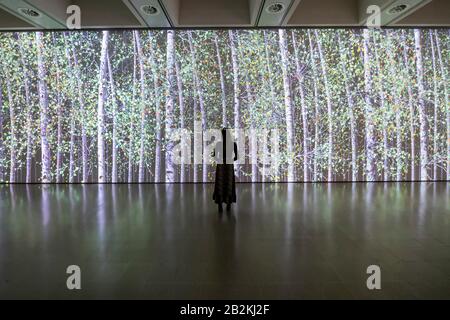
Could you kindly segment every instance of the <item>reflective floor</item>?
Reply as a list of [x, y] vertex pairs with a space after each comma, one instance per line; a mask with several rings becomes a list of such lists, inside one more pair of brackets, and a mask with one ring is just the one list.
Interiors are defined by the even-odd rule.
[[[382, 183], [378, 184], [241, 184], [237, 186], [238, 200], [231, 213], [220, 216], [212, 200], [213, 185], [46, 185], [30, 185], [0, 186], [0, 298], [146, 298], [169, 299], [305, 299], [351, 298], [356, 299], [450, 298], [450, 185], [446, 183]], [[81, 291], [69, 291], [66, 287], [68, 265], [78, 265], [81, 269]], [[368, 265], [378, 265], [381, 269], [381, 290], [369, 291], [366, 286]]]

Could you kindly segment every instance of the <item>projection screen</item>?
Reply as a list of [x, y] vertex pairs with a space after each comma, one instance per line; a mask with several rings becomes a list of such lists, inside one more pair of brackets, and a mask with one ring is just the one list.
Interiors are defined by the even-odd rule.
[[449, 96], [449, 29], [307, 29], [225, 30], [146, 30], [0, 33], [0, 183], [43, 183], [211, 182], [214, 177], [214, 161], [209, 154], [218, 138], [213, 136], [222, 128], [230, 128], [239, 144], [239, 161], [236, 167], [237, 182], [405, 181], [426, 180], [449, 180], [450, 133]]

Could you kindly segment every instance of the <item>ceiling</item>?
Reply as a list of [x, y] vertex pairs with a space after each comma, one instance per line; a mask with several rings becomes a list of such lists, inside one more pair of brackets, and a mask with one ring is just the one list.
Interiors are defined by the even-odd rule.
[[[165, 28], [169, 27], [182, 28], [211, 27], [274, 27], [281, 26], [302, 27], [323, 26], [332, 27], [365, 25], [368, 15], [366, 11], [369, 5], [377, 4], [381, 11], [381, 22], [383, 26], [405, 26], [450, 27], [450, 0], [0, 0], [0, 30], [55, 29], [66, 29], [67, 7], [71, 5], [77, 5], [81, 11], [81, 28], [87, 29], [100, 28], [150, 28], [154, 27]], [[24, 14], [22, 9], [32, 10], [31, 16]]]

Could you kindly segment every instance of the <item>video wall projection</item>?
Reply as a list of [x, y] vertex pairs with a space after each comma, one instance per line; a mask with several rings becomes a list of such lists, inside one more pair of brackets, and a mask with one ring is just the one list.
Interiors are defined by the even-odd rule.
[[[75, 183], [84, 182], [211, 182], [214, 177], [214, 163], [210, 163], [208, 148], [215, 140], [209, 137], [207, 129], [231, 128], [239, 141], [240, 162], [236, 166], [237, 182], [314, 181], [382, 181], [449, 180], [450, 133], [449, 96], [449, 29], [294, 29], [240, 30], [144, 30], [0, 33], [0, 183], [27, 182]], [[187, 161], [175, 161], [181, 140], [189, 155]]]

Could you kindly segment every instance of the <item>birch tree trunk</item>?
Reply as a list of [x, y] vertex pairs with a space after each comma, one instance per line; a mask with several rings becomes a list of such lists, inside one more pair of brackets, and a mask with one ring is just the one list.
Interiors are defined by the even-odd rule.
[[195, 122], [197, 121], [198, 111], [198, 103], [195, 89], [193, 89], [193, 94], [192, 92], [193, 100], [193, 110], [194, 130], [194, 155], [193, 174], [193, 179], [194, 183], [198, 183], [199, 181], [199, 168], [196, 160], [195, 151], [195, 131], [196, 127]]
[[110, 95], [112, 102], [112, 162], [111, 183], [118, 183], [118, 178], [117, 155], [117, 102], [115, 86], [113, 72], [112, 68], [109, 54], [107, 54], [107, 64], [109, 77], [110, 91]]
[[[411, 143], [410, 147], [411, 157], [411, 181], [416, 181], [415, 166], [416, 161], [415, 159], [416, 155], [415, 146], [415, 108], [413, 102], [413, 96], [412, 87], [410, 81], [408, 81], [407, 89], [408, 93], [408, 105], [410, 116], [410, 137]], [[408, 54], [409, 48], [407, 42], [406, 36], [405, 35], [405, 31], [402, 31], [402, 43], [404, 44], [403, 49], [403, 57], [405, 69], [406, 77], [408, 80], [411, 76], [409, 69], [409, 65]]]
[[[201, 117], [202, 129], [204, 133], [206, 129], [206, 112], [203, 95], [203, 90], [200, 79], [198, 75], [197, 63], [196, 52], [195, 48], [193, 44], [192, 33], [190, 30], [188, 33], [190, 51], [191, 53], [191, 57], [193, 65], [193, 73], [194, 83], [195, 89], [197, 93], [199, 102]], [[206, 149], [206, 141], [207, 140], [203, 139], [203, 149], [202, 164], [203, 162], [202, 171], [202, 175], [203, 173], [202, 180], [203, 182], [207, 182], [207, 156], [203, 153]]]
[[366, 116], [365, 125], [365, 135], [366, 153], [367, 151], [366, 160], [366, 177], [367, 181], [375, 181], [375, 148], [374, 127], [373, 112], [372, 89], [372, 79], [370, 61], [369, 45], [370, 37], [368, 29], [364, 29], [363, 34], [364, 42], [363, 40], [364, 54], [364, 67], [365, 89], [365, 112]]
[[312, 38], [310, 30], [308, 30], [308, 35], [310, 50], [310, 55], [312, 74], [313, 83], [314, 107], [315, 107], [314, 112], [314, 148], [313, 171], [313, 181], [318, 181], [318, 170], [317, 153], [319, 146], [319, 98], [317, 79], [317, 68], [315, 60], [315, 51], [313, 45]]
[[73, 183], [74, 181], [74, 164], [75, 160], [74, 156], [75, 136], [75, 128], [74, 113], [73, 115], [74, 106], [72, 102], [71, 107], [71, 112], [70, 119], [71, 117], [70, 126], [70, 136], [69, 157], [69, 180], [68, 178], [69, 183]]
[[386, 97], [384, 89], [384, 78], [382, 70], [379, 59], [378, 51], [375, 36], [376, 35], [372, 34], [373, 44], [373, 48], [379, 81], [379, 94], [380, 104], [379, 106], [382, 111], [383, 116], [382, 117], [382, 122], [383, 144], [383, 181], [388, 181], [390, 178], [390, 169], [388, 156], [389, 148], [388, 134], [387, 129], [388, 123], [386, 105]]
[[88, 182], [89, 177], [88, 158], [88, 154], [87, 135], [85, 122], [86, 116], [85, 111], [84, 94], [83, 85], [83, 81], [81, 77], [81, 69], [78, 63], [78, 59], [76, 51], [74, 46], [72, 47], [73, 53], [75, 71], [77, 79], [78, 86], [78, 97], [79, 107], [81, 118], [81, 133], [82, 147], [81, 145], [82, 153], [82, 183]]
[[322, 71], [322, 76], [324, 81], [325, 91], [327, 103], [328, 127], [328, 168], [327, 181], [333, 181], [332, 165], [333, 159], [334, 148], [333, 133], [333, 108], [331, 99], [331, 95], [327, 72], [327, 66], [323, 52], [322, 47], [321, 40], [316, 29], [314, 31], [316, 38], [319, 53], [320, 63]]
[[[133, 174], [134, 144], [134, 120], [132, 117], [130, 125], [129, 137], [128, 152], [128, 174], [127, 179], [128, 183], [133, 183]], [[137, 75], [137, 57], [136, 40], [133, 34], [133, 69], [132, 92], [132, 97], [131, 101], [132, 101], [130, 108], [130, 113], [133, 114], [134, 112], [134, 107], [136, 99]]]
[[98, 99], [97, 110], [97, 145], [98, 167], [98, 182], [102, 183], [106, 182], [105, 167], [105, 142], [104, 137], [105, 133], [104, 106], [105, 84], [107, 68], [107, 62], [106, 60], [108, 47], [108, 43], [109, 31], [103, 31], [103, 37], [102, 41], [100, 62], [99, 79]]
[[0, 182], [4, 182], [5, 181], [4, 170], [5, 161], [4, 150], [4, 142], [3, 121], [3, 86], [2, 79], [0, 79]]
[[292, 182], [295, 180], [294, 175], [294, 163], [293, 159], [294, 155], [294, 140], [293, 117], [292, 98], [291, 93], [288, 69], [289, 64], [287, 54], [286, 31], [283, 29], [279, 29], [279, 42], [281, 59], [281, 63], [283, 79], [284, 95], [285, 109], [287, 140], [288, 166], [288, 173], [287, 182]]
[[140, 112], [141, 116], [140, 123], [140, 138], [139, 159], [138, 180], [139, 184], [145, 181], [145, 126], [147, 109], [146, 106], [145, 81], [144, 58], [139, 33], [138, 31], [133, 31], [135, 39], [137, 51], [139, 65], [140, 77]]
[[11, 138], [10, 139], [10, 174], [9, 183], [16, 183], [16, 143], [17, 145], [16, 133], [15, 112], [11, 86], [11, 81], [9, 77], [7, 77], [7, 86], [8, 102], [10, 121], [10, 134]]
[[[233, 94], [234, 106], [234, 126], [236, 134], [236, 139], [238, 139], [238, 131], [240, 127], [240, 97], [241, 91], [240, 93], [239, 76], [239, 67], [238, 63], [236, 46], [234, 36], [234, 32], [231, 30], [229, 30], [229, 38], [231, 50], [231, 54], [233, 75], [233, 90], [234, 96]], [[240, 176], [240, 167], [239, 163], [235, 167], [235, 174], [238, 179]], [[237, 151], [240, 153], [240, 150]]]
[[258, 148], [257, 144], [256, 127], [256, 123], [254, 118], [255, 109], [254, 111], [255, 105], [251, 92], [251, 88], [249, 80], [248, 75], [246, 75], [245, 80], [246, 93], [247, 105], [250, 112], [250, 134], [249, 141], [250, 145], [251, 173], [251, 182], [256, 182], [258, 177], [257, 154], [257, 148]]
[[168, 92], [166, 100], [165, 127], [166, 149], [166, 161], [165, 165], [166, 169], [166, 182], [171, 183], [175, 182], [175, 169], [173, 161], [173, 155], [174, 143], [172, 135], [173, 135], [173, 116], [174, 111], [175, 80], [175, 70], [174, 72], [175, 65], [174, 61], [175, 49], [175, 39], [174, 41], [175, 34], [175, 30], [167, 30], [167, 49], [166, 62], [167, 82], [167, 86]]
[[414, 29], [415, 44], [416, 58], [417, 78], [419, 114], [420, 132], [420, 180], [425, 181], [429, 180], [427, 169], [428, 169], [428, 123], [425, 103], [424, 98], [425, 100], [424, 84], [423, 80], [424, 74], [423, 68], [422, 47], [421, 33], [420, 29]]
[[[271, 107], [270, 116], [273, 121], [276, 108], [275, 87], [274, 89], [273, 78], [272, 65], [269, 52], [269, 44], [268, 40], [267, 31], [263, 29], [265, 62], [268, 82], [268, 91], [270, 94], [270, 103]], [[263, 136], [263, 165], [261, 181], [265, 183], [267, 174], [266, 169], [266, 163], [269, 157], [268, 156], [269, 152], [268, 143], [269, 136], [267, 131]], [[268, 129], [266, 125], [265, 130]]]
[[[75, 159], [74, 155], [75, 149], [75, 117], [74, 106], [73, 101], [70, 101], [70, 131], [69, 154], [69, 171], [68, 182], [73, 184], [74, 180], [74, 165]], [[68, 44], [68, 34], [65, 32], [63, 35], [64, 39], [65, 55], [67, 62], [66, 76], [70, 84], [72, 85], [74, 80], [71, 71], [73, 67], [71, 61], [71, 57]]]
[[264, 39], [265, 55], [267, 72], [268, 74], [268, 78], [270, 94], [270, 99], [273, 110], [275, 110], [276, 106], [276, 98], [273, 81], [273, 76], [272, 65], [269, 53], [269, 45], [267, 35], [267, 31], [263, 29]]
[[296, 70], [298, 82], [298, 89], [300, 97], [303, 132], [302, 142], [303, 148], [303, 181], [306, 182], [310, 181], [308, 171], [308, 156], [309, 148], [308, 144], [309, 138], [308, 122], [308, 118], [306, 102], [304, 88], [305, 69], [306, 69], [304, 65], [300, 65], [299, 59], [299, 55], [297, 43], [294, 31], [292, 31], [292, 38], [294, 49], [295, 60]]
[[433, 163], [433, 180], [437, 180], [437, 170], [438, 166], [437, 164], [439, 151], [438, 148], [438, 117], [439, 99], [438, 92], [437, 77], [436, 62], [436, 58], [435, 47], [433, 39], [433, 33], [430, 29], [429, 34], [431, 44], [432, 54], [433, 81], [434, 112], [433, 122], [433, 152], [434, 156]]
[[[175, 68], [177, 83], [178, 95], [178, 99], [180, 111], [180, 126], [183, 131], [186, 127], [185, 122], [185, 108], [184, 103], [183, 88], [182, 75], [180, 69], [179, 61], [175, 58]], [[180, 182], [182, 183], [186, 182], [186, 170], [183, 160], [180, 166]]]
[[[62, 180], [62, 133], [62, 101], [61, 96], [60, 73], [60, 69], [57, 55], [54, 55], [54, 64], [56, 68], [56, 85], [57, 91], [56, 95], [57, 123], [57, 130], [56, 165], [56, 183], [60, 183]], [[56, 47], [55, 39], [53, 37], [53, 43]]]
[[26, 175], [25, 182], [30, 184], [31, 180], [32, 156], [32, 143], [33, 145], [31, 128], [32, 126], [32, 109], [30, 95], [30, 84], [29, 73], [27, 65], [25, 59], [25, 54], [23, 46], [23, 42], [19, 34], [17, 32], [16, 37], [18, 41], [22, 67], [22, 71], [24, 79], [24, 83], [26, 110], [27, 117], [26, 124], [27, 139], [26, 152]]
[[[63, 133], [62, 132], [63, 128], [62, 119], [62, 106], [61, 93], [58, 92], [57, 97], [57, 144], [56, 167], [56, 183], [61, 183], [62, 181], [62, 155], [63, 157], [62, 150], [62, 137]], [[60, 79], [59, 75], [57, 75], [57, 79], [56, 82], [59, 83]], [[56, 73], [59, 74], [59, 70]]]
[[149, 31], [148, 36], [150, 45], [149, 46], [149, 56], [153, 79], [153, 90], [155, 106], [155, 120], [156, 124], [155, 133], [155, 145], [154, 182], [158, 183], [161, 182], [161, 140], [162, 142], [161, 128], [160, 100], [158, 79], [158, 75], [156, 67], [154, 46], [153, 43], [153, 33]]
[[447, 170], [446, 180], [450, 182], [450, 108], [448, 88], [447, 76], [443, 60], [441, 48], [440, 41], [437, 30], [435, 30], [436, 48], [438, 55], [438, 57], [443, 85], [444, 98], [445, 106], [446, 121], [447, 129]]
[[48, 133], [48, 95], [46, 79], [47, 73], [44, 61], [43, 48], [43, 32], [36, 32], [37, 60], [38, 58], [38, 77], [39, 81], [38, 86], [40, 106], [40, 121], [41, 143], [41, 164], [42, 168], [41, 175], [41, 180], [43, 183], [47, 183], [51, 182], [51, 161], [50, 148], [47, 135]]
[[350, 88], [348, 76], [348, 71], [346, 65], [347, 57], [340, 37], [338, 33], [338, 40], [341, 66], [342, 70], [342, 75], [344, 83], [348, 108], [350, 124], [350, 130], [351, 152], [351, 162], [352, 180], [353, 182], [358, 180], [357, 154], [356, 124], [354, 112], [355, 106], [354, 99]]
[[[394, 83], [391, 89], [394, 101], [395, 118], [396, 130], [395, 128], [396, 134], [396, 181], [400, 181], [402, 176], [402, 167], [403, 163], [402, 158], [402, 138], [401, 134], [402, 124], [401, 122], [402, 108], [399, 97], [400, 93], [398, 87]], [[392, 39], [394, 34], [390, 33], [388, 36], [388, 45], [390, 64], [390, 71], [391, 77], [394, 77], [396, 73], [396, 66], [395, 51], [392, 45], [391, 37]]]
[[219, 73], [221, 86], [221, 90], [222, 112], [222, 127], [226, 127], [227, 125], [227, 113], [226, 92], [225, 81], [222, 62], [219, 45], [218, 42], [218, 36], [216, 32], [215, 35], [214, 40], [217, 58], [217, 61], [219, 69]]

